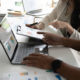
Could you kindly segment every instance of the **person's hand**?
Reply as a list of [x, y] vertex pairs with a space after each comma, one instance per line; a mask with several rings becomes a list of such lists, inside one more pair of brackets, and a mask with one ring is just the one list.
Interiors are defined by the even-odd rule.
[[26, 24], [26, 26], [34, 29], [38, 29], [38, 24], [32, 25], [31, 27], [31, 24]]
[[62, 28], [66, 28], [66, 29], [71, 35], [73, 33], [74, 29], [71, 25], [66, 22], [58, 21], [53, 21], [55, 22], [51, 22], [48, 24], [53, 26], [53, 27], [57, 29]]
[[52, 69], [51, 64], [54, 60], [57, 60], [55, 58], [48, 55], [37, 53], [33, 53], [31, 54], [27, 57], [25, 57], [21, 63], [26, 65], [27, 66], [31, 66], [40, 68], [45, 69]]
[[49, 25], [51, 25], [55, 28], [57, 29], [62, 28], [66, 28], [67, 30], [68, 24], [67, 22], [57, 21], [53, 21], [55, 22], [50, 22]]
[[39, 29], [40, 30], [44, 28], [44, 25], [41, 21], [39, 24], [36, 24], [31, 26], [31, 24], [26, 24], [26, 26], [34, 29]]
[[39, 34], [43, 34], [44, 37], [43, 40], [47, 45], [62, 45], [62, 37], [59, 36], [52, 33], [44, 32], [36, 32]]

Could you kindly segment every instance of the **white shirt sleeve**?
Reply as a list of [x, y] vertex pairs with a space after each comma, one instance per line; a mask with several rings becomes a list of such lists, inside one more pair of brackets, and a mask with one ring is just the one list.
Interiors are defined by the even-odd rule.
[[72, 39], [80, 40], [80, 33], [76, 30], [74, 28], [74, 31], [70, 37]]
[[57, 17], [57, 12], [59, 7], [60, 7], [62, 0], [59, 0], [56, 7], [55, 7], [51, 13], [43, 18], [40, 22], [43, 22], [44, 23], [44, 27], [46, 27], [50, 22], [55, 20]]

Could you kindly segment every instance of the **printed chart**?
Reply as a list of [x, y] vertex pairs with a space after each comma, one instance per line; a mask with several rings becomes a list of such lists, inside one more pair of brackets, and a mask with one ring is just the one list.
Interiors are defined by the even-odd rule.
[[10, 79], [11, 80], [54, 80], [52, 79], [57, 80], [67, 80], [61, 76], [61, 75], [53, 73], [53, 71], [51, 70], [45, 70], [43, 71], [34, 71], [24, 72], [20, 72], [8, 73], [4, 74], [4, 77], [9, 77]]

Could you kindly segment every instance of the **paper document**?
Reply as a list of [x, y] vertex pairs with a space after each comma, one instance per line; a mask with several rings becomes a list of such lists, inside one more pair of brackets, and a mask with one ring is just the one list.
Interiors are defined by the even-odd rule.
[[[52, 80], [48, 77], [43, 75], [44, 76], [38, 76], [40, 75], [36, 76], [32, 75], [31, 76], [27, 76], [19, 77], [10, 77], [10, 80]], [[57, 80], [59, 79], [56, 79], [54, 76], [54, 80]]]
[[9, 17], [7, 18], [10, 25], [14, 33], [15, 32], [16, 34], [17, 26], [17, 25], [21, 24], [25, 24], [23, 25], [28, 24], [32, 24], [34, 20], [34, 17], [30, 16], [26, 16], [28, 17]]
[[38, 34], [36, 33], [42, 31], [40, 30], [34, 29], [27, 27], [24, 25], [20, 25], [18, 26], [17, 27], [17, 34], [30, 37], [38, 39], [42, 39], [44, 36], [42, 34]]
[[10, 78], [8, 77], [0, 77], [0, 80], [10, 80]]
[[31, 71], [27, 71], [23, 72], [25, 71], [21, 72], [18, 72], [6, 73], [2, 76], [5, 78], [9, 78], [9, 80], [67, 80], [61, 76], [61, 75], [53, 73], [53, 71], [51, 70], [41, 70], [33, 71], [35, 70]]

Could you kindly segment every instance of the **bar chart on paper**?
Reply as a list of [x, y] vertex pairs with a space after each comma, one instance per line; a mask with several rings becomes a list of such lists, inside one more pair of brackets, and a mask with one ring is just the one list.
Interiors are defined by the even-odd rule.
[[10, 77], [10, 79], [8, 80], [49, 80], [44, 76], [36, 76], [38, 77], [32, 76], [24, 76], [22, 77]]
[[[34, 77], [34, 79], [35, 80], [47, 80], [46, 77]], [[33, 79], [26, 79], [29, 80], [33, 80]]]
[[8, 73], [4, 73], [3, 77], [5, 78], [8, 77], [9, 79], [10, 80], [54, 80], [52, 79], [57, 80], [67, 80], [61, 76], [61, 75], [53, 73], [53, 71], [51, 70], [43, 70], [45, 71], [41, 70], [43, 71], [29, 71], [25, 72], [27, 71], [19, 72], [14, 72]]

